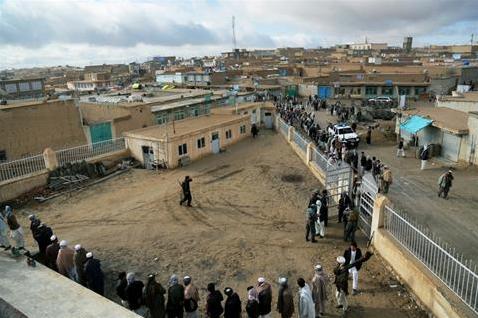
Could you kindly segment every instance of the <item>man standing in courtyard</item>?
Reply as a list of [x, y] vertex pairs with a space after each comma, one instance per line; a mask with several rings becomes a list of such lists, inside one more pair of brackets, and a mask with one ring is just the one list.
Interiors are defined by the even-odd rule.
[[399, 157], [399, 156], [404, 157], [405, 157], [404, 146], [404, 142], [403, 138], [400, 138], [399, 144], [398, 144], [396, 156]]
[[277, 306], [277, 310], [280, 314], [282, 318], [291, 318], [294, 313], [294, 307], [293, 296], [288, 285], [288, 279], [285, 277], [281, 277], [279, 280], [280, 287], [278, 295]]
[[387, 194], [389, 189], [389, 187], [392, 183], [392, 173], [388, 166], [384, 166], [384, 171], [382, 177], [383, 182], [383, 186], [382, 190], [384, 194]]
[[[354, 262], [362, 257], [362, 253], [360, 249], [359, 247], [358, 249], [356, 242], [352, 242], [349, 247], [344, 253], [344, 257], [346, 261], [344, 265], [348, 265]], [[358, 294], [358, 273], [361, 267], [361, 264], [357, 264], [357, 265], [351, 268], [349, 268], [349, 272], [352, 276], [352, 295], [354, 295]]]
[[265, 278], [261, 277], [259, 278], [258, 279], [258, 283], [256, 288], [258, 296], [259, 304], [259, 317], [264, 318], [269, 318], [270, 316], [272, 305], [272, 289], [271, 285], [267, 282], [266, 283]]
[[180, 202], [180, 205], [187, 201], [187, 206], [190, 207], [191, 207], [192, 196], [191, 193], [190, 186], [190, 182], [192, 182], [192, 179], [188, 176], [186, 176], [184, 180], [181, 184], [182, 191], [183, 193], [183, 197]]
[[439, 189], [438, 193], [438, 197], [441, 197], [442, 192], [443, 194], [443, 198], [446, 199], [448, 198], [448, 193], [450, 189], [452, 186], [452, 182], [454, 178], [451, 170], [450, 170], [440, 176], [438, 181]]
[[312, 297], [315, 304], [315, 313], [316, 317], [322, 317], [325, 312], [325, 303], [327, 299], [327, 278], [323, 270], [322, 266], [318, 264], [315, 267], [315, 272], [314, 276], [312, 280]]
[[421, 166], [421, 170], [425, 170], [427, 162], [429, 158], [429, 148], [427, 144], [424, 144], [422, 149], [420, 153]]

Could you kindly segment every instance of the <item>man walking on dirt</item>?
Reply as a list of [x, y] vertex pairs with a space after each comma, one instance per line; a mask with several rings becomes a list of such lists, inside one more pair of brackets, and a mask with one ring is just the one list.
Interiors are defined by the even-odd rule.
[[187, 201], [187, 206], [190, 207], [191, 207], [192, 196], [191, 193], [190, 186], [190, 182], [193, 180], [188, 176], [186, 176], [184, 180], [181, 184], [182, 191], [183, 193], [183, 197], [180, 202], [180, 205]]
[[454, 178], [450, 169], [449, 171], [443, 174], [439, 177], [438, 185], [439, 185], [438, 197], [441, 197], [442, 192], [443, 194], [443, 198], [446, 199], [448, 198], [448, 193], [452, 185], [452, 182]]

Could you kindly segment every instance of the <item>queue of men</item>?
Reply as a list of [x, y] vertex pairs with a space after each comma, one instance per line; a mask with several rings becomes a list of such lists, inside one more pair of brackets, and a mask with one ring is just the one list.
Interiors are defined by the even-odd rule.
[[[100, 261], [94, 257], [92, 252], [88, 252], [79, 244], [75, 245], [73, 250], [66, 240], [59, 240], [50, 227], [33, 214], [29, 216], [31, 234], [38, 246], [38, 252], [33, 255], [25, 249], [24, 233], [22, 228], [19, 224], [11, 206], [6, 206], [3, 212], [0, 210], [0, 248], [12, 251], [12, 255], [17, 256], [23, 251], [24, 255], [37, 261], [64, 276], [84, 286], [101, 295], [104, 295], [104, 275], [102, 270]], [[10, 237], [13, 241], [14, 246], [12, 248], [6, 229], [10, 229]]]

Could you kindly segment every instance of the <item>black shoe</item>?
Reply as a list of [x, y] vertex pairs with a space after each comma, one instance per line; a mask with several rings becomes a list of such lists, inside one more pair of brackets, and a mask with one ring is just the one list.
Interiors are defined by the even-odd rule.
[[183, 202], [181, 200], [179, 204], [181, 205], [179, 206], [182, 206]]
[[190, 204], [188, 204], [187, 207], [192, 207], [192, 205]]
[[339, 309], [343, 308], [343, 305], [340, 305], [336, 306], [337, 309]]
[[319, 241], [315, 240], [310, 241], [313, 243], [317, 243]]
[[306, 238], [306, 242], [310, 241], [308, 240], [310, 239]]

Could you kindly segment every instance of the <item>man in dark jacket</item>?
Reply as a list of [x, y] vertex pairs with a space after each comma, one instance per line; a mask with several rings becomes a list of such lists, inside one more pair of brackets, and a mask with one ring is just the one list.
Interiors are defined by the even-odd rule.
[[58, 254], [60, 248], [57, 237], [53, 234], [50, 238], [51, 244], [47, 246], [46, 251], [46, 263], [49, 268], [58, 272], [58, 268], [57, 267], [56, 262]]
[[94, 258], [92, 252], [86, 253], [87, 260], [85, 264], [85, 272], [87, 284], [87, 287], [98, 294], [104, 296], [104, 274], [101, 268], [101, 264], [99, 260]]
[[128, 308], [136, 313], [140, 309], [142, 305], [142, 301], [143, 289], [144, 285], [142, 281], [136, 280], [135, 273], [129, 272], [126, 277], [127, 281], [127, 285], [125, 289], [125, 293], [127, 300], [128, 304]]
[[366, 252], [365, 256], [357, 260], [353, 263], [345, 265], [346, 259], [342, 256], [337, 257], [337, 265], [334, 270], [335, 278], [334, 283], [337, 289], [336, 296], [337, 304], [336, 308], [342, 308], [345, 314], [348, 308], [348, 303], [346, 297], [348, 294], [348, 285], [349, 269], [356, 266], [360, 265], [368, 260], [374, 254], [370, 252]]
[[221, 303], [223, 299], [223, 297], [220, 291], [219, 290], [215, 290], [215, 284], [213, 283], [209, 283], [207, 287], [208, 293], [206, 307], [206, 312], [208, 317], [213, 318], [219, 318], [223, 312], [223, 308]]
[[181, 201], [180, 200], [180, 205], [187, 201], [187, 206], [190, 207], [191, 207], [192, 196], [190, 188], [190, 182], [192, 182], [192, 179], [188, 176], [186, 176], [184, 180], [181, 184], [182, 191], [183, 193], [183, 197]]
[[344, 212], [347, 207], [351, 207], [352, 206], [352, 202], [350, 198], [346, 192], [342, 192], [339, 200], [338, 207], [338, 223], [342, 223], [344, 216]]
[[265, 281], [265, 278], [261, 277], [259, 278], [258, 279], [258, 284], [256, 288], [258, 296], [259, 306], [259, 311], [260, 317], [261, 317], [265, 318], [270, 316], [271, 311], [272, 307], [271, 305], [272, 301], [272, 289], [270, 284]]
[[120, 299], [121, 303], [124, 307], [128, 307], [127, 298], [125, 290], [127, 286], [126, 272], [121, 272], [118, 274], [118, 278], [116, 286], [116, 293], [117, 295]]
[[162, 285], [155, 280], [155, 274], [150, 274], [148, 277], [148, 281], [145, 288], [144, 293], [144, 301], [146, 306], [149, 310], [150, 316], [152, 318], [165, 318], [165, 300], [164, 295], [166, 292]]
[[313, 243], [317, 242], [315, 238], [316, 234], [315, 226], [317, 219], [317, 208], [315, 204], [313, 204], [307, 208], [306, 213], [306, 221], [305, 219], [306, 225], [306, 241], [309, 241], [309, 233], [311, 238], [312, 243]]
[[328, 192], [325, 188], [322, 192], [321, 199], [320, 197], [321, 204], [319, 212], [319, 221], [324, 222], [325, 227], [329, 226], [328, 225], [328, 209], [329, 199]]
[[240, 298], [237, 293], [234, 292], [232, 288], [227, 287], [224, 291], [225, 295], [227, 295], [224, 308], [224, 318], [240, 318], [242, 309], [241, 308], [241, 302]]
[[290, 291], [287, 278], [283, 277], [279, 279], [280, 288], [277, 303], [277, 310], [280, 314], [282, 318], [291, 318], [294, 313], [294, 305], [292, 292]]
[[[357, 247], [357, 243], [356, 242], [352, 242], [349, 248], [345, 251], [343, 257], [344, 255], [345, 261], [346, 259], [345, 265], [348, 265], [354, 262], [362, 257], [362, 253], [360, 249], [360, 248]], [[360, 269], [362, 264], [360, 263], [355, 266], [349, 269], [349, 273], [352, 274], [353, 282], [352, 287], [353, 285], [352, 295], [356, 295], [358, 292], [358, 273]]]
[[170, 278], [168, 292], [168, 297], [166, 309], [168, 318], [183, 318], [184, 298], [184, 288], [179, 282], [177, 275], [172, 275]]
[[256, 289], [252, 286], [247, 287], [248, 296], [248, 300], [246, 306], [246, 310], [248, 317], [249, 318], [258, 318], [259, 316], [259, 306]]
[[87, 252], [80, 244], [76, 244], [78, 245], [75, 245], [75, 250], [73, 259], [75, 267], [77, 278], [77, 282], [83, 286], [87, 286], [86, 285], [85, 264], [87, 260], [86, 256]]
[[45, 264], [46, 266], [46, 250], [51, 241], [50, 239], [53, 234], [52, 229], [42, 222], [36, 229], [35, 233], [33, 234], [34, 238], [37, 242], [39, 247], [39, 257], [41, 258], [41, 262]]

